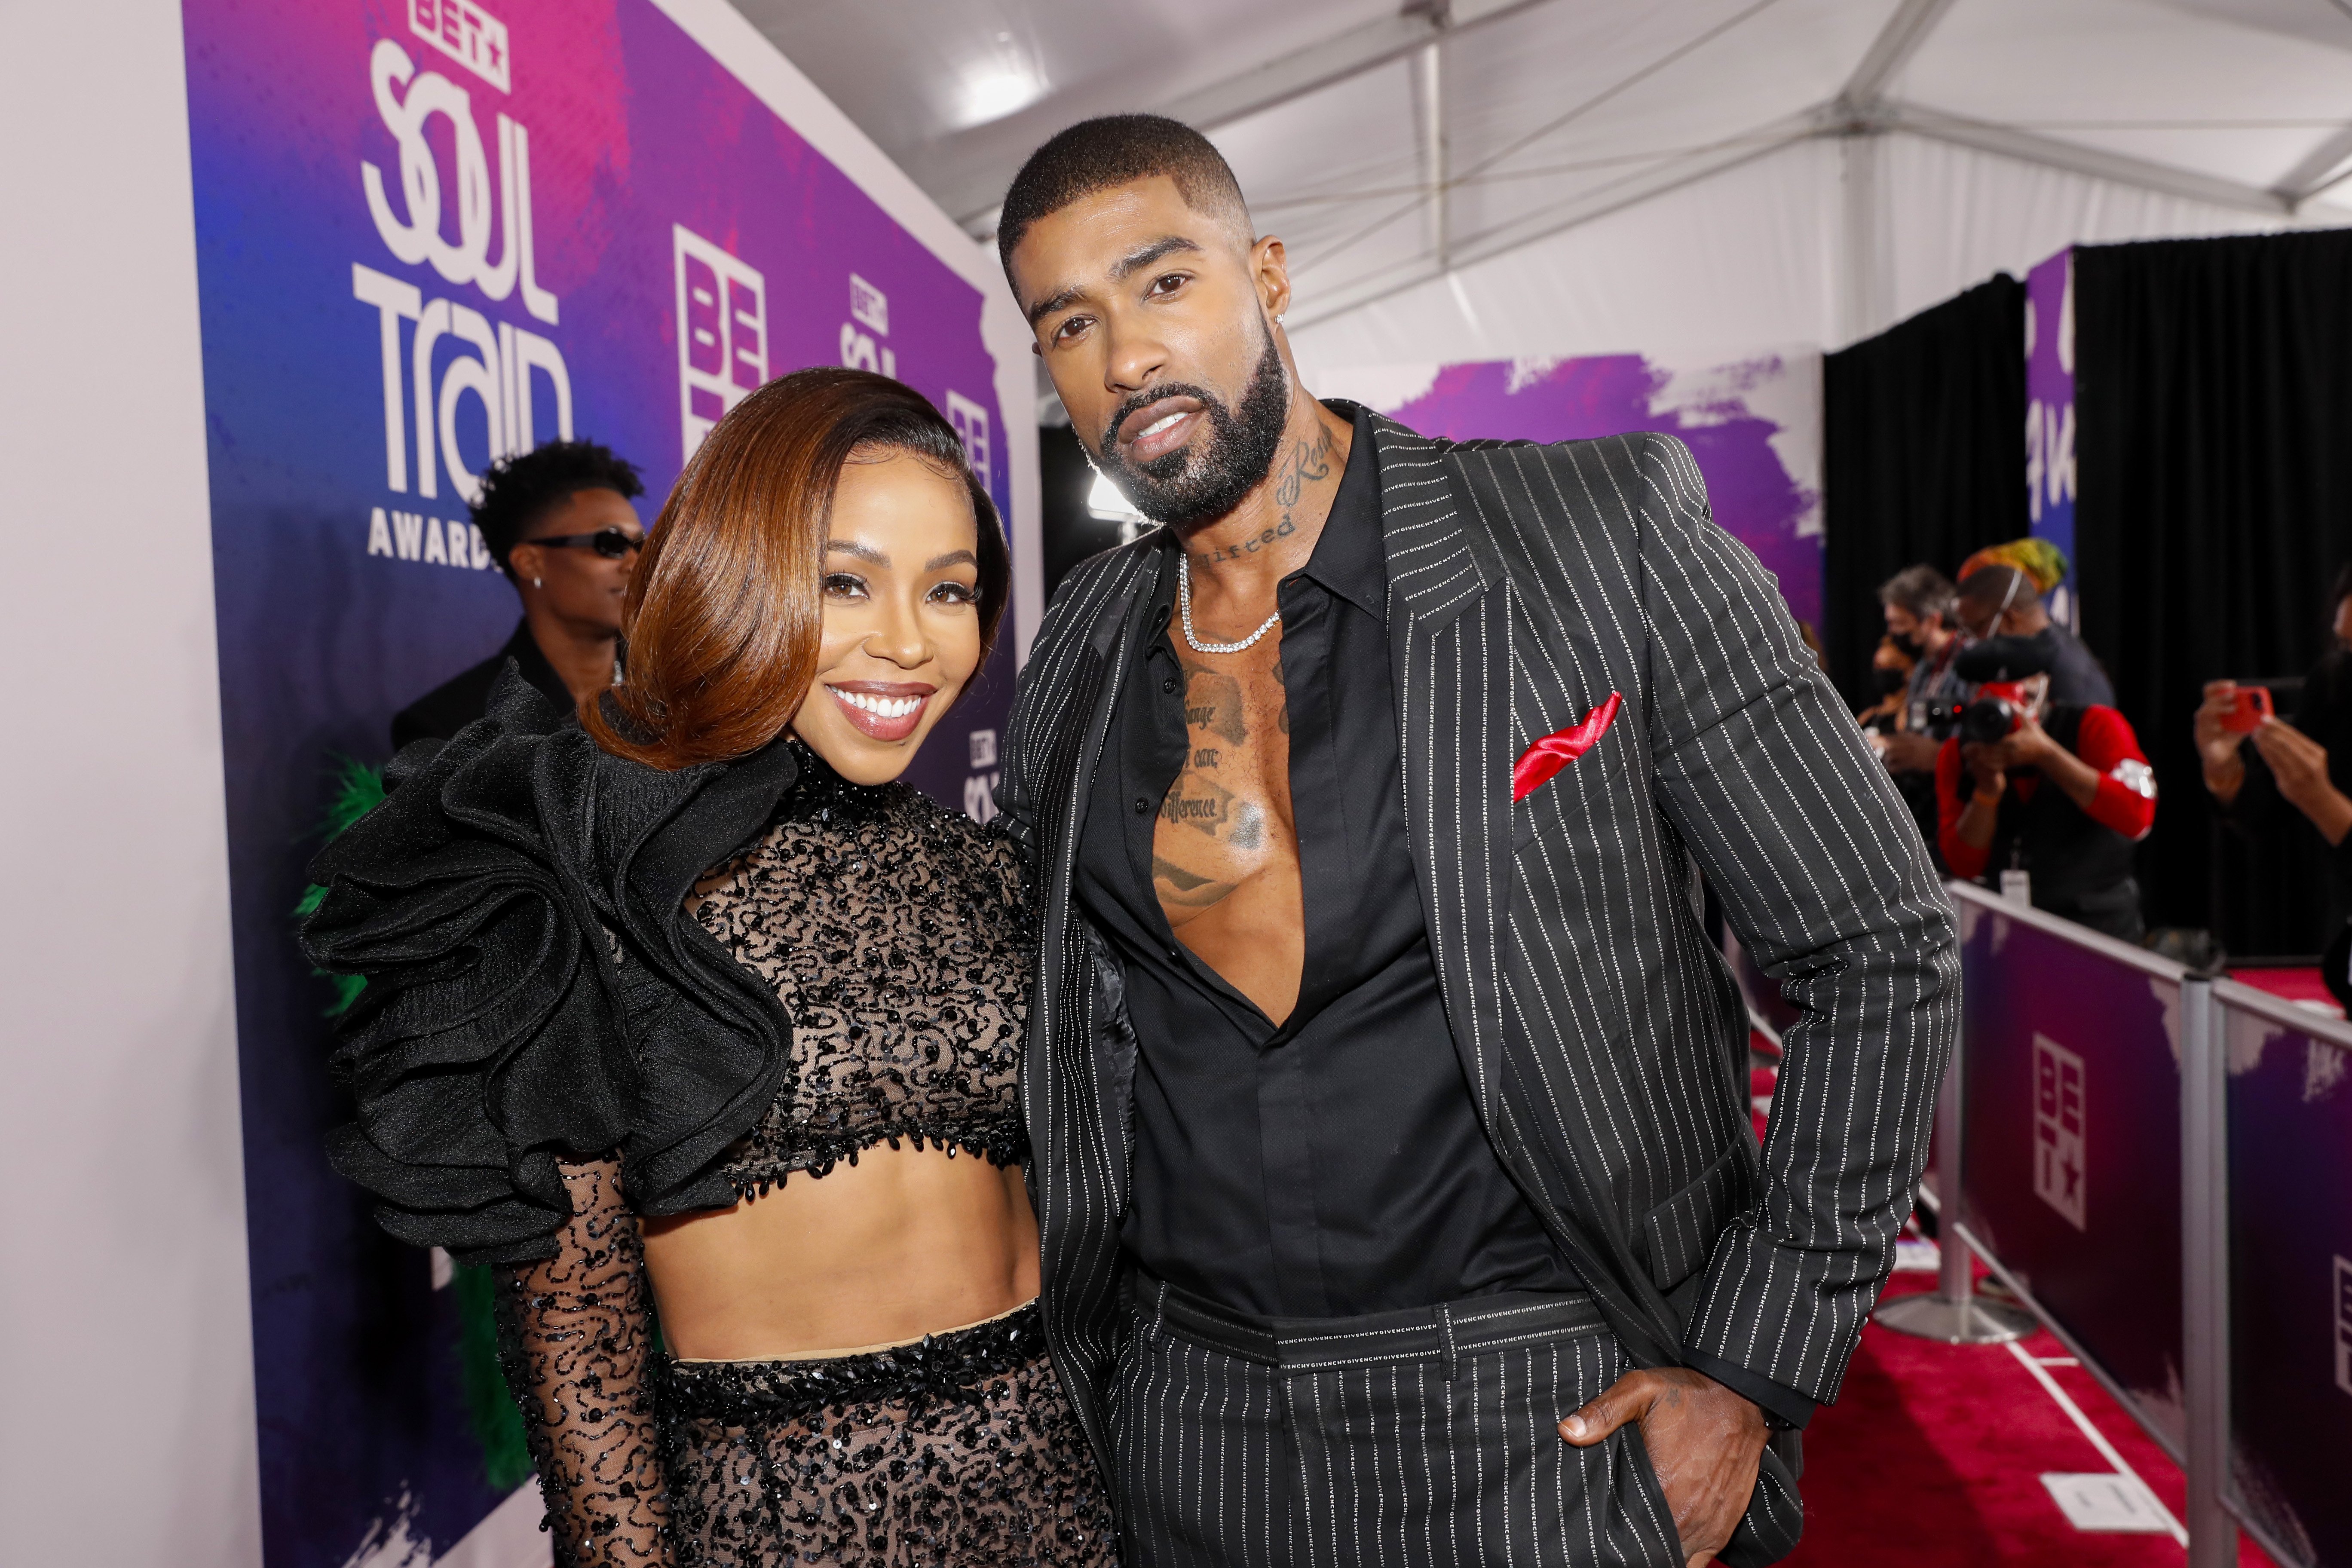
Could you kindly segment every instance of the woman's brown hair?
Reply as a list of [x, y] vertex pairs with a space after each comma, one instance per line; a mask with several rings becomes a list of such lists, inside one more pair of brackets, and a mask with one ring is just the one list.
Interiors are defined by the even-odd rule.
[[982, 666], [1009, 598], [1010, 557], [992, 500], [973, 472], [956, 432], [922, 395], [899, 382], [856, 369], [816, 368], [784, 375], [745, 398], [709, 432], [677, 481], [631, 578], [623, 616], [628, 649], [626, 677], [583, 715], [588, 731], [605, 751], [666, 770], [745, 756], [774, 740], [791, 721], [816, 673], [822, 623], [821, 589], [833, 500], [844, 465], [870, 452], [904, 451], [963, 481], [975, 511]]

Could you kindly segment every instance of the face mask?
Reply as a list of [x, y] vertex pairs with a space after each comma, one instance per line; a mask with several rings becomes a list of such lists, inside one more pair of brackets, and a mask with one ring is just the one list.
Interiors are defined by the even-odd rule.
[[1924, 645], [1915, 633], [1888, 633], [1887, 640], [1907, 657], [1915, 660], [1922, 657], [1925, 651]]
[[1875, 689], [1882, 697], [1906, 690], [1909, 679], [1907, 672], [1897, 668], [1874, 667], [1873, 677]]

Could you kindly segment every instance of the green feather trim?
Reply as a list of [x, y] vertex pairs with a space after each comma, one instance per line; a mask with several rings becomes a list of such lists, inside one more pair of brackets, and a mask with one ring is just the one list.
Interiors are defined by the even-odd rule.
[[462, 1386], [470, 1423], [483, 1456], [487, 1481], [494, 1490], [504, 1494], [520, 1486], [533, 1473], [520, 1412], [506, 1383], [499, 1355], [494, 1305], [496, 1284], [488, 1268], [457, 1265], [451, 1286], [458, 1312], [458, 1352]]
[[[340, 772], [319, 833], [322, 840], [331, 840], [383, 802], [387, 794], [382, 770], [347, 756], [339, 756]], [[333, 974], [315, 968], [312, 973], [330, 982], [335, 996], [323, 1014], [331, 1019], [343, 1015], [355, 1002], [366, 985], [363, 976]], [[328, 891], [323, 886], [309, 885], [292, 911], [296, 920], [303, 920], [317, 910]]]

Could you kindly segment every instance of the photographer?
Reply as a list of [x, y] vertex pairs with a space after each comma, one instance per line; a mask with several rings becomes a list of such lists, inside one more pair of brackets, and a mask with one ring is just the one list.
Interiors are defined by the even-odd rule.
[[1973, 640], [2003, 644], [2002, 661], [2020, 668], [2030, 664], [2046, 673], [2053, 703], [2110, 706], [2116, 701], [2112, 684], [2097, 659], [2072, 631], [2051, 619], [2042, 598], [2042, 587], [2035, 578], [2013, 564], [1995, 563], [1965, 574], [1958, 590], [1957, 625]]
[[[2206, 787], [2234, 827], [2251, 832], [2284, 802], [2309, 822], [2327, 848], [2331, 929], [2336, 932], [2322, 971], [2331, 994], [2352, 1009], [2352, 981], [2346, 973], [2352, 945], [2345, 922], [2352, 911], [2352, 566], [2346, 567], [2333, 584], [2329, 600], [2329, 650], [2307, 674], [2295, 713], [2290, 721], [2252, 710], [2240, 701], [2240, 688], [2229, 680], [2209, 682], [2195, 718], [2195, 735]], [[2249, 767], [2242, 747], [2251, 739], [2261, 766]]]
[[2134, 873], [2134, 847], [2154, 826], [2156, 779], [2127, 721], [2111, 706], [2048, 702], [2049, 671], [2031, 645], [2009, 643], [1967, 649], [1956, 662], [1960, 676], [1982, 682], [1937, 759], [1939, 846], [1954, 875], [2004, 887], [2011, 877], [2023, 876], [2032, 905], [2121, 940], [2137, 942], [2145, 930]]
[[[1922, 563], [1906, 568], [1885, 582], [1878, 591], [1887, 634], [1882, 651], [1910, 660], [1907, 680], [1891, 728], [1883, 727], [1872, 739], [1930, 847], [1937, 840], [1935, 776], [1940, 745], [1952, 731], [1958, 708], [1967, 700], [1968, 688], [1952, 667], [1963, 643], [1955, 627], [1956, 589], [1935, 567]], [[1874, 658], [1874, 668], [1886, 668]]]

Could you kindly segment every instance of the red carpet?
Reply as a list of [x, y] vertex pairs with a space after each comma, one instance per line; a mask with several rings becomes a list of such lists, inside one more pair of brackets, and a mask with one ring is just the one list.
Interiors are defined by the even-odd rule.
[[2293, 1002], [2315, 1005], [2329, 1016], [2341, 1016], [2343, 1012], [2327, 992], [2317, 968], [2249, 968], [2231, 970], [2230, 978]]
[[[2110, 1473], [2110, 1464], [2008, 1346], [1950, 1347], [1873, 1325], [1867, 1327], [1836, 1405], [1818, 1412], [1805, 1436], [1805, 1539], [1787, 1562], [1798, 1568], [2180, 1568], [2187, 1553], [2171, 1534], [2087, 1532], [2076, 1530], [2039, 1479], [2042, 1473]], [[2178, 1521], [2185, 1511], [2185, 1487], [2179, 1468], [2052, 1336], [2041, 1332], [2021, 1342]], [[1780, 1050], [1760, 1034], [1751, 1037], [1751, 1087], [1759, 1137], [1770, 1106]], [[2273, 970], [2241, 976], [2293, 997], [2306, 975], [2309, 994], [2322, 995], [2316, 973]], [[1934, 1273], [1895, 1274], [1887, 1297], [1934, 1289]], [[2269, 1557], [2242, 1537], [2242, 1568], [2272, 1568]]]
[[[2094, 1533], [2075, 1531], [2040, 1481], [2042, 1472], [2106, 1472], [2109, 1464], [2006, 1346], [1954, 1348], [1873, 1326], [1867, 1328], [1837, 1405], [1819, 1412], [1805, 1436], [1805, 1540], [1787, 1563], [1803, 1568], [1881, 1564], [1916, 1568], [2179, 1568], [2186, 1552], [2169, 1534]], [[2185, 1506], [2182, 1475], [2159, 1447], [2076, 1365], [2050, 1366], [2053, 1378], [2178, 1520]], [[2021, 1343], [2036, 1358], [2066, 1358], [2063, 1346], [2043, 1332]], [[1895, 1275], [1889, 1296], [1934, 1288], [1933, 1274]], [[2269, 1568], [2271, 1559], [2242, 1538], [2241, 1564]]]

